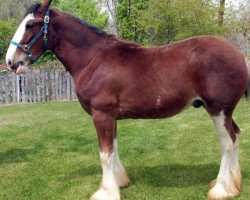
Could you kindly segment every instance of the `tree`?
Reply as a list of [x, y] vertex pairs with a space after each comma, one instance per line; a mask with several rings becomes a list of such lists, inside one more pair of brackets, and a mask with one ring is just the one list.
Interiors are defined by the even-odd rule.
[[176, 1], [168, 0], [145, 0], [141, 1], [137, 0], [118, 0], [117, 20], [120, 24], [121, 34], [123, 38], [132, 40], [141, 43], [149, 45], [159, 45], [175, 41], [189, 37], [208, 34], [218, 35], [222, 35], [228, 31], [227, 27], [218, 27], [218, 18], [216, 17], [218, 12], [218, 7], [214, 2], [214, 0], [180, 0]]
[[223, 26], [224, 17], [225, 9], [225, 0], [220, 0], [219, 14], [218, 12], [219, 15], [218, 20], [218, 26]]
[[237, 19], [237, 23], [235, 23], [235, 29], [233, 29], [234, 32], [230, 35], [231, 37], [230, 39], [238, 46], [245, 55], [250, 56], [250, 0], [242, 0], [239, 5], [239, 7], [236, 14], [235, 15], [235, 19]]
[[[234, 1], [218, 0], [174, 0], [176, 1], [166, 0], [162, 1], [158, 0], [144, 0], [140, 1], [136, 0], [100, 0], [98, 1], [116, 2], [115, 11], [111, 11], [116, 14], [116, 21], [119, 33], [122, 38], [146, 44], [159, 44], [163, 43], [162, 41], [170, 42], [187, 37], [204, 34], [212, 34], [225, 36], [243, 24], [246, 24], [246, 17], [249, 13], [250, 0], [243, 0], [239, 1], [245, 6], [241, 6], [241, 10], [237, 12], [236, 5], [240, 4]], [[245, 10], [243, 19], [239, 20], [239, 12], [242, 16], [242, 10]], [[158, 34], [162, 31], [162, 35]], [[185, 31], [182, 34], [181, 31]], [[228, 4], [226, 8], [226, 3]]]
[[57, 0], [59, 1], [58, 6], [61, 10], [72, 14], [80, 18], [81, 19], [86, 21], [102, 29], [106, 27], [108, 21], [108, 17], [107, 13], [102, 13], [101, 10], [96, 1], [92, 0]]
[[241, 31], [245, 38], [248, 38], [249, 42], [250, 40], [250, 0], [247, 0], [243, 1], [240, 5], [239, 9], [239, 13], [240, 25]]
[[98, 0], [98, 1], [103, 8], [109, 13], [109, 20], [108, 29], [111, 33], [119, 36], [120, 32], [120, 28], [119, 25], [116, 20], [116, 13], [118, 2], [118, 0]]
[[139, 26], [138, 25], [138, 19], [141, 11], [147, 8], [147, 1], [149, 0], [118, 0], [118, 3], [116, 13], [116, 20], [118, 24], [120, 31], [120, 36], [124, 39], [135, 41], [140, 42], [138, 43], [143, 43], [145, 32], [145, 30]]

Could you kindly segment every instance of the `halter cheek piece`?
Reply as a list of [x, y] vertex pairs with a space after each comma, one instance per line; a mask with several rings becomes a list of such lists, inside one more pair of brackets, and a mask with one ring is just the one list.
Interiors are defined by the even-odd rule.
[[38, 60], [39, 58], [43, 53], [39, 54], [41, 55], [35, 56], [35, 57], [31, 54], [30, 49], [38, 40], [42, 35], [43, 37], [43, 43], [45, 50], [45, 52], [48, 48], [48, 37], [47, 39], [49, 24], [50, 20], [49, 13], [49, 8], [46, 12], [44, 19], [44, 25], [41, 29], [39, 33], [27, 44], [23, 45], [14, 41], [9, 42], [21, 49], [27, 54], [28, 58], [31, 63], [32, 64]]

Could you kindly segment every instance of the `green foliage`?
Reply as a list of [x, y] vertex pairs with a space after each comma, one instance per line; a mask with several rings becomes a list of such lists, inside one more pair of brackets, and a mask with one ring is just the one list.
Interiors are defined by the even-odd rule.
[[11, 39], [15, 32], [17, 25], [17, 21], [14, 19], [9, 19], [11, 20], [4, 21], [0, 21], [0, 60], [5, 58], [4, 57], [4, 56], [9, 45]]
[[118, 4], [116, 12], [116, 20], [118, 24], [118, 27], [120, 27], [120, 36], [124, 39], [140, 42], [140, 43], [143, 41], [145, 33], [145, 29], [142, 27], [138, 26], [138, 21], [139, 15], [141, 11], [146, 9], [148, 0], [118, 0]]
[[119, 3], [117, 13], [117, 21], [119, 21], [121, 29], [121, 36], [124, 38], [139, 42], [145, 44], [151, 44], [158, 45], [175, 41], [193, 36], [210, 34], [215, 35], [224, 35], [227, 31], [227, 27], [218, 27], [218, 19], [217, 15], [218, 11], [218, 6], [216, 6], [212, 0], [205, 1], [203, 0], [181, 0], [177, 1], [167, 0], [146, 0], [142, 1], [134, 0], [120, 0]]
[[101, 13], [101, 9], [94, 0], [60, 0], [60, 2], [58, 5], [59, 8], [63, 11], [68, 12], [100, 28], [105, 28], [108, 22], [108, 17], [107, 13]]
[[42, 55], [37, 61], [36, 64], [39, 64], [50, 61], [53, 61], [57, 59], [55, 54], [51, 51], [48, 51]]
[[221, 35], [225, 31], [223, 27], [218, 27], [217, 18], [217, 9], [211, 0], [206, 1], [196, 0], [186, 0], [174, 1], [168, 0], [164, 1], [156, 0], [149, 0], [149, 10], [141, 13], [140, 24], [144, 27], [153, 31], [153, 34], [149, 35], [149, 41], [155, 44], [169, 43], [175, 41], [193, 36], [210, 34], [215, 35]]

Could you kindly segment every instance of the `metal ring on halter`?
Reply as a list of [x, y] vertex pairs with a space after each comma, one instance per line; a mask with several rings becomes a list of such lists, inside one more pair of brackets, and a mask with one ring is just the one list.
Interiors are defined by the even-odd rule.
[[49, 16], [45, 16], [44, 19], [44, 23], [45, 23], [49, 24], [50, 18]]
[[22, 48], [25, 52], [28, 52], [30, 48], [30, 46], [28, 45], [23, 45]]
[[44, 27], [43, 28], [42, 26], [41, 31], [44, 32]]

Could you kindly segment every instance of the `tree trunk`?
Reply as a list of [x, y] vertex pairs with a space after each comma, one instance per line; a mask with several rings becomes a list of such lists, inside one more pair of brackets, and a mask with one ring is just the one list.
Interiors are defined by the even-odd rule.
[[225, 1], [227, 0], [220, 0], [219, 14], [218, 12], [219, 16], [218, 21], [218, 26], [222, 27], [223, 25], [224, 19], [225, 5]]
[[98, 0], [98, 1], [102, 7], [104, 7], [109, 14], [110, 19], [109, 20], [108, 28], [110, 28], [111, 32], [116, 35], [119, 36], [120, 32], [120, 28], [119, 25], [116, 20], [116, 14], [118, 2], [118, 0]]

